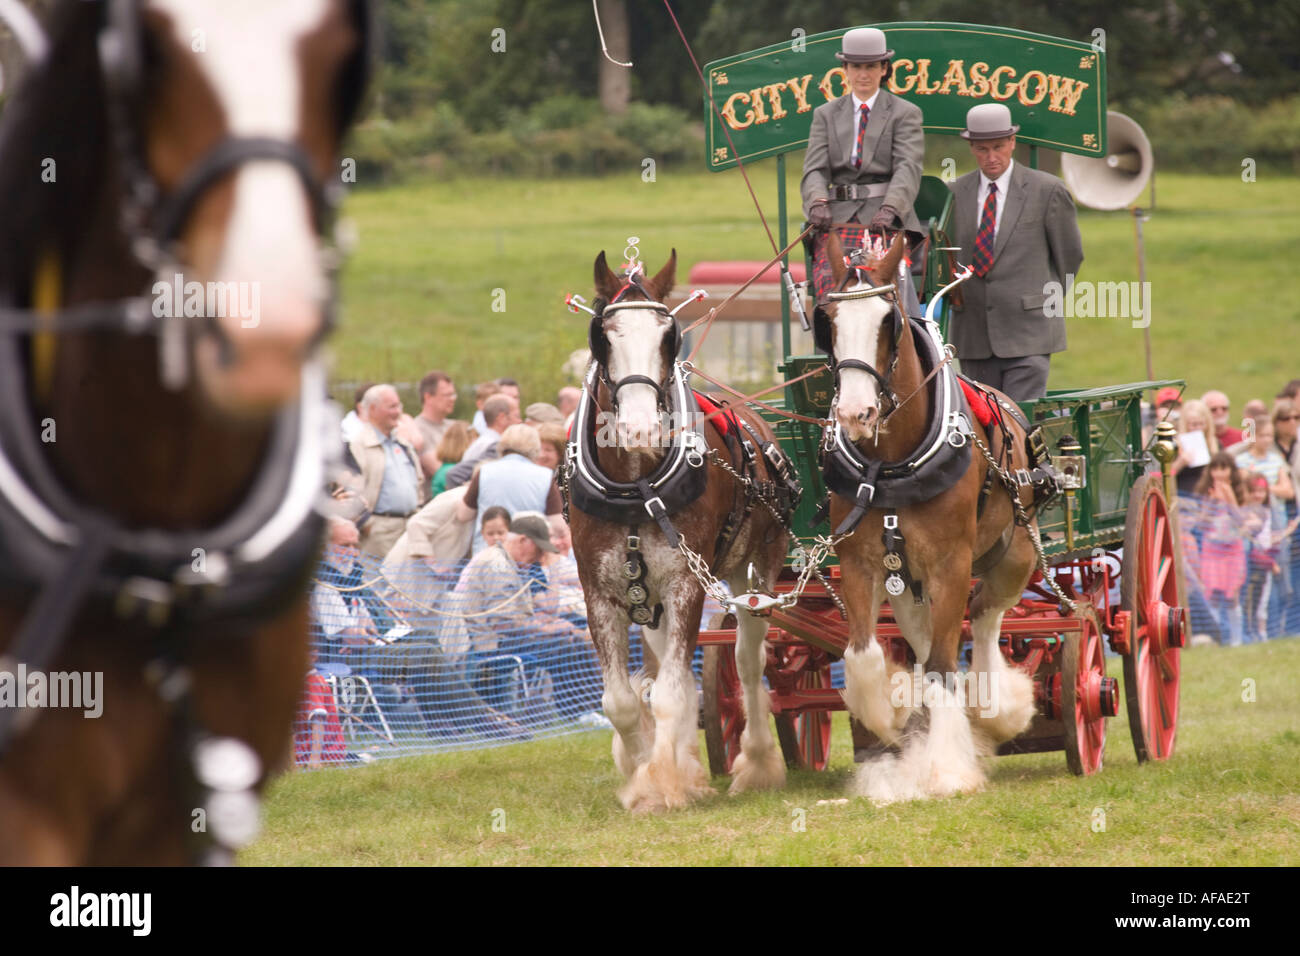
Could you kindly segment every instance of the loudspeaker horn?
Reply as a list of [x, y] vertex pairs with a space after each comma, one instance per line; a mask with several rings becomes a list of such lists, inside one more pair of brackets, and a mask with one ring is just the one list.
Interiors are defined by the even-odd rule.
[[1109, 110], [1107, 117], [1107, 137], [1108, 155], [1099, 158], [1087, 157], [1074, 154], [1061, 154], [1061, 174], [1079, 204], [1098, 210], [1115, 210], [1129, 207], [1145, 189], [1154, 170], [1154, 160], [1150, 142], [1139, 124], [1124, 114]]

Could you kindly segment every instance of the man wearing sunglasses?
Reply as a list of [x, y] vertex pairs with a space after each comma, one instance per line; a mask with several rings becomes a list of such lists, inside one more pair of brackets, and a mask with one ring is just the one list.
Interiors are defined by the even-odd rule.
[[1243, 435], [1241, 429], [1230, 427], [1230, 401], [1224, 392], [1211, 390], [1202, 396], [1202, 400], [1206, 405], [1211, 415], [1212, 421], [1220, 447], [1227, 448], [1242, 441]]

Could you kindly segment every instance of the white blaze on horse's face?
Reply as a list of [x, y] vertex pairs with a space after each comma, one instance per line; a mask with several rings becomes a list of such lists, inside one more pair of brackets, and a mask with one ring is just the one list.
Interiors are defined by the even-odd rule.
[[[663, 342], [672, 327], [673, 320], [652, 309], [621, 308], [609, 315], [604, 327], [608, 348], [608, 369], [610, 381], [616, 384], [630, 375], [643, 376], [657, 383], [663, 383], [667, 376], [663, 360]], [[658, 395], [649, 384], [633, 383], [621, 388], [618, 393], [615, 432], [619, 447], [632, 451], [648, 452], [659, 448], [662, 436]]]
[[[212, 399], [231, 410], [259, 412], [295, 398], [304, 349], [321, 330], [329, 291], [308, 193], [294, 169], [286, 162], [249, 161], [230, 175], [232, 197], [220, 200], [225, 223], [216, 238], [200, 235], [188, 257], [204, 282], [238, 283], [240, 308], [227, 308], [217, 319], [233, 350], [224, 361], [210, 336], [200, 342], [196, 356], [198, 376]], [[171, 33], [170, 44], [188, 58], [220, 110], [225, 126], [222, 136], [271, 138], [302, 143], [314, 157], [322, 152], [320, 128], [332, 126], [336, 118], [311, 115], [320, 98], [315, 86], [305, 91], [307, 62], [319, 68], [320, 47], [308, 54], [303, 41], [339, 15], [333, 0], [150, 0], [148, 10], [164, 15]], [[187, 238], [205, 225], [202, 221], [191, 224]], [[197, 206], [194, 219], [200, 220], [205, 210]], [[160, 130], [155, 138], [165, 140], [169, 130]]]
[[[886, 370], [878, 366], [878, 344], [886, 322], [892, 316], [892, 305], [882, 295], [838, 301], [834, 321], [835, 337], [835, 358], [839, 361], [855, 359], [866, 363], [884, 374]], [[869, 440], [874, 437], [879, 417], [881, 401], [878, 381], [862, 369], [846, 368], [840, 370], [840, 384], [835, 415], [850, 441]]]

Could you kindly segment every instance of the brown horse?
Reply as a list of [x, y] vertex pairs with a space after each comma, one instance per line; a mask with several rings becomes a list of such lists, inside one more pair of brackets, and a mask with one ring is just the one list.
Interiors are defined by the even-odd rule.
[[[884, 482], [876, 481], [876, 500], [852, 534], [837, 544], [851, 636], [846, 656], [846, 701], [852, 714], [884, 744], [860, 767], [857, 791], [879, 802], [972, 791], [983, 783], [979, 757], [1027, 728], [1035, 708], [1031, 678], [1006, 663], [998, 645], [1002, 615], [1017, 602], [1035, 566], [1035, 552], [1026, 527], [1016, 523], [1011, 497], [997, 479], [981, 505], [981, 493], [989, 468], [985, 456], [968, 448], [969, 462], [954, 456], [947, 489], [907, 488], [902, 494], [922, 499], [893, 509], [879, 506]], [[963, 415], [973, 434], [996, 454], [1010, 455], [1010, 470], [1028, 467], [1023, 428], [1007, 418], [1011, 436], [995, 439], [972, 417], [965, 399], [941, 392], [942, 375], [926, 384], [917, 338], [931, 330], [907, 321], [890, 321], [897, 314], [890, 295], [875, 293], [894, 282], [904, 249], [901, 234], [883, 259], [849, 270], [837, 236], [832, 235], [828, 248], [837, 295], [824, 308], [830, 319], [832, 363], [837, 377], [832, 436], [843, 435], [867, 462], [896, 463], [915, 459], [927, 439], [940, 396]], [[885, 598], [925, 675], [919, 681], [893, 663], [875, 638], [877, 615]], [[886, 590], [886, 512], [895, 511], [905, 572], [920, 585], [919, 595], [904, 586]], [[971, 672], [962, 679], [958, 674], [958, 653], [974, 563], [979, 558], [984, 567], [969, 607], [974, 645]], [[832, 495], [831, 526], [837, 530], [854, 509], [854, 499]], [[981, 699], [973, 701], [963, 688], [977, 688]], [[943, 444], [960, 448], [962, 437]]]
[[7, 204], [0, 228], [0, 540], [0, 672], [57, 675], [68, 691], [80, 676], [81, 704], [0, 713], [0, 864], [174, 864], [197, 860], [225, 862], [256, 826], [256, 794], [285, 758], [308, 663], [306, 586], [320, 543], [324, 379], [313, 352], [330, 325], [332, 252], [321, 245], [335, 202], [338, 146], [357, 109], [368, 68], [369, 7], [358, 0], [301, 0], [267, 3], [179, 0], [66, 0], [52, 15], [48, 53], [6, 108], [0, 133], [0, 178]]
[[[682, 551], [670, 542], [669, 530], [718, 578], [729, 582], [734, 595], [746, 591], [751, 565], [765, 588], [773, 587], [786, 555], [787, 534], [769, 510], [711, 458], [727, 461], [772, 495], [779, 471], [762, 453], [774, 436], [759, 416], [744, 408], [732, 409], [741, 426], [716, 416], [703, 423], [676, 359], [680, 337], [675, 320], [661, 303], [674, 284], [675, 252], [652, 280], [630, 273], [622, 283], [607, 266], [603, 251], [595, 262], [596, 311], [590, 334], [593, 357], [583, 401], [575, 416], [566, 468], [574, 548], [604, 680], [603, 710], [614, 725], [613, 755], [627, 781], [620, 794], [624, 806], [636, 812], [678, 808], [712, 791], [698, 755], [698, 694], [690, 665], [698, 637], [705, 592]], [[748, 718], [730, 792], [783, 785], [786, 771], [768, 721], [770, 704], [761, 682], [765, 661], [766, 618], [741, 612], [735, 654]], [[643, 682], [628, 680], [628, 630], [633, 620], [643, 625], [647, 676], [654, 682], [646, 696]], [[724, 427], [755, 454], [727, 442]], [[657, 519], [666, 509], [669, 532]]]

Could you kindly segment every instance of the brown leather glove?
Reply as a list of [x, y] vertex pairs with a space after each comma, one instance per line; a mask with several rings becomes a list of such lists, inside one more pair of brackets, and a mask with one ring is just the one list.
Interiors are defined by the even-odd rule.
[[898, 218], [897, 211], [890, 206], [883, 204], [879, 211], [874, 215], [869, 224], [869, 228], [876, 229], [893, 229], [897, 228], [895, 223]]
[[822, 199], [814, 201], [809, 210], [808, 219], [810, 224], [815, 228], [823, 231], [829, 229], [832, 220], [829, 201]]

